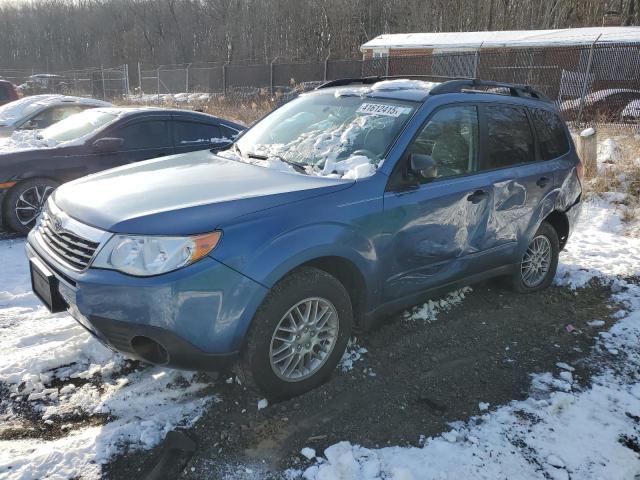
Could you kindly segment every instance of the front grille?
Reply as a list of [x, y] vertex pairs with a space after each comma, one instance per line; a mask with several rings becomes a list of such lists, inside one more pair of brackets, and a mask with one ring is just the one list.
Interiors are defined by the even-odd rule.
[[79, 270], [83, 270], [88, 266], [94, 255], [99, 243], [88, 240], [70, 231], [54, 227], [54, 222], [50, 214], [45, 209], [39, 228], [39, 232], [46, 246], [56, 253], [61, 259], [69, 265]]

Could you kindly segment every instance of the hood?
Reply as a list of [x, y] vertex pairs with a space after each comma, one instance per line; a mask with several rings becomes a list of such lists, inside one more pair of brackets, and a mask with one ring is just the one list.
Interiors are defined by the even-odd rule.
[[347, 188], [355, 182], [332, 178], [310, 176], [262, 167], [219, 157], [206, 150], [138, 163], [110, 170], [73, 181], [58, 188], [54, 194], [54, 203], [69, 215], [82, 222], [101, 229], [117, 233], [160, 235], [184, 235], [208, 232], [224, 226], [226, 222], [236, 217], [311, 197]]

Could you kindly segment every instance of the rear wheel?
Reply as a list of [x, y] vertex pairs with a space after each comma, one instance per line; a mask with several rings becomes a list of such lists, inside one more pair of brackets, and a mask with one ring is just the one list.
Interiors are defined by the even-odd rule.
[[523, 293], [535, 292], [548, 288], [551, 284], [555, 275], [558, 263], [559, 249], [559, 242], [556, 230], [548, 222], [543, 222], [538, 229], [523, 255], [518, 271], [514, 273], [511, 279], [511, 285], [513, 290]]
[[10, 189], [4, 201], [3, 218], [6, 225], [12, 230], [18, 233], [26, 235], [35, 224], [36, 219], [41, 212], [49, 196], [59, 184], [55, 181], [45, 178], [32, 178], [19, 183]]
[[258, 389], [271, 399], [277, 400], [289, 398], [304, 393], [324, 383], [330, 376], [345, 351], [350, 336], [352, 324], [352, 309], [349, 296], [342, 284], [332, 276], [319, 269], [303, 267], [284, 278], [272, 290], [256, 314], [238, 367], [238, 374], [242, 382]]

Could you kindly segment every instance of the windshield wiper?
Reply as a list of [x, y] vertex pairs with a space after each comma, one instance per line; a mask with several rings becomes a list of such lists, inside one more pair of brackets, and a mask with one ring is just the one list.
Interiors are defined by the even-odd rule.
[[290, 160], [284, 158], [278, 155], [273, 154], [269, 155], [270, 156], [258, 154], [251, 152], [252, 153], [247, 153], [246, 157], [261, 160], [267, 160], [271, 157], [274, 157], [290, 165], [297, 171], [301, 173], [307, 174], [306, 169], [304, 164], [300, 163]]

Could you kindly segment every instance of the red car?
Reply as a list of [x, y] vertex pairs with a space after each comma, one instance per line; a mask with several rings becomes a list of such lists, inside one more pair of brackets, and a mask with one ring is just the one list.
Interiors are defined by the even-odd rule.
[[11, 82], [4, 80], [0, 80], [0, 106], [8, 103], [18, 99], [19, 97], [18, 93], [15, 86]]

